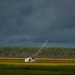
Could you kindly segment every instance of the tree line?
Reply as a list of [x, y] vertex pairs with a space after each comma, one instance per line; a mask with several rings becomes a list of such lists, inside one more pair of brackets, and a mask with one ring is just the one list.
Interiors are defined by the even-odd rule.
[[[36, 55], [35, 54], [39, 49], [39, 47], [0, 47], [0, 58], [24, 58], [32, 56]], [[59, 48], [55, 47], [44, 47], [41, 52], [36, 56], [39, 58], [75, 58], [75, 48], [65, 48], [57, 47]]]

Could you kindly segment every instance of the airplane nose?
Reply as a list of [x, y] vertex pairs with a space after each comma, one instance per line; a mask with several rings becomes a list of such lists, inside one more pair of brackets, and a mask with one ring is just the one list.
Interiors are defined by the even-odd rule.
[[26, 63], [26, 60], [25, 61]]

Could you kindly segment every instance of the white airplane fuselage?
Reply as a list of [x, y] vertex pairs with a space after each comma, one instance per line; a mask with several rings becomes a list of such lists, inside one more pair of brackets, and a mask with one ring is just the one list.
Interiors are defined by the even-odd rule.
[[34, 62], [35, 60], [33, 58], [29, 57], [30, 58], [26, 58], [25, 61], [26, 62]]

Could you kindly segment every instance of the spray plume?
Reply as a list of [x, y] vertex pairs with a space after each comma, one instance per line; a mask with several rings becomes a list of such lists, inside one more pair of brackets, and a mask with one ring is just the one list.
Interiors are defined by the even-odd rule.
[[41, 49], [47, 44], [48, 40], [47, 40], [38, 51], [34, 56], [36, 57], [39, 52], [41, 52]]

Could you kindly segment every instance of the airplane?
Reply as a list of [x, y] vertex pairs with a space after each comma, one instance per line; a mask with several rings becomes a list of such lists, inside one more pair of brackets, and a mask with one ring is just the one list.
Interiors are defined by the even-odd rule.
[[41, 46], [41, 47], [34, 56], [26, 58], [25, 61], [26, 62], [34, 62], [36, 57], [38, 54], [39, 53], [40, 53], [43, 47], [47, 44], [48, 40]]

